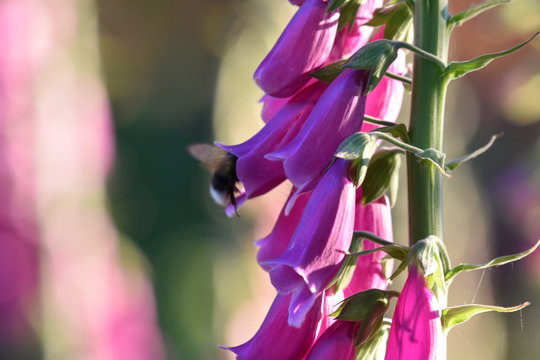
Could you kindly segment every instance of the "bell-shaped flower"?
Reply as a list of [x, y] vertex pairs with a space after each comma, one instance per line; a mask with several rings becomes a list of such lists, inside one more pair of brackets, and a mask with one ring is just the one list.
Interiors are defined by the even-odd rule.
[[261, 263], [262, 266], [271, 268], [270, 275], [273, 284], [280, 293], [285, 294], [291, 293], [292, 297], [289, 309], [289, 323], [293, 326], [300, 326], [319, 295], [324, 291], [336, 274], [344, 257], [344, 251], [348, 250], [352, 236], [354, 221], [355, 191], [354, 186], [349, 178], [349, 162], [338, 159], [323, 176], [308, 200], [301, 218], [293, 234], [287, 249], [278, 257]]
[[382, 6], [383, 0], [365, 0], [360, 6], [356, 18], [353, 23], [344, 27], [337, 32], [331, 53], [328, 60], [329, 63], [348, 58], [368, 42], [373, 31], [373, 27], [369, 26], [362, 26], [372, 18], [374, 10]]
[[276, 97], [288, 97], [297, 92], [311, 78], [310, 73], [324, 64], [330, 54], [337, 29], [339, 14], [335, 12], [326, 12], [327, 1], [321, 0], [306, 0], [297, 11], [285, 29], [272, 49], [261, 63], [255, 72], [254, 79], [259, 86], [266, 93]]
[[278, 151], [267, 155], [267, 158], [275, 160], [283, 160], [285, 172], [290, 181], [300, 189], [299, 193], [311, 182], [318, 179], [331, 162], [334, 154], [340, 143], [346, 138], [361, 128], [364, 114], [365, 98], [362, 94], [366, 85], [369, 72], [364, 70], [345, 69], [328, 87], [312, 111], [305, 124], [293, 141]]
[[[258, 240], [255, 244], [260, 247], [257, 256], [257, 260], [263, 269], [267, 271], [271, 271], [272, 267], [268, 262], [282, 254], [287, 248], [294, 232], [301, 218], [309, 198], [309, 194], [299, 197], [292, 211], [287, 216], [286, 211], [286, 202], [270, 234], [262, 239]], [[290, 199], [294, 194], [294, 189], [289, 198]]]
[[301, 327], [293, 327], [288, 324], [288, 309], [291, 298], [291, 295], [285, 294], [286, 295], [278, 294], [273, 303], [261, 326], [252, 339], [241, 345], [233, 347], [221, 347], [232, 351], [237, 355], [237, 360], [273, 360], [277, 359], [288, 360], [294, 360], [303, 359], [317, 337], [324, 313], [323, 294], [318, 297], [311, 308], [306, 314], [305, 319]]
[[445, 341], [441, 323], [441, 310], [436, 297], [428, 287], [424, 276], [414, 263], [410, 269], [409, 275], [397, 302], [390, 331], [385, 360], [445, 360], [446, 354]]
[[[404, 93], [404, 87], [401, 81], [393, 79], [386, 76], [382, 79], [372, 92], [368, 93], [365, 110], [365, 114], [377, 118], [382, 119], [386, 121], [395, 122], [398, 116], [400, 111]], [[399, 49], [397, 59], [392, 63], [388, 69], [389, 72], [399, 75], [403, 75], [407, 72], [406, 57], [404, 51]], [[365, 122], [362, 126], [362, 132], [368, 132], [380, 126]], [[381, 28], [371, 41], [382, 39], [384, 32], [384, 28]]]
[[[393, 241], [391, 210], [388, 198], [385, 196], [364, 206], [361, 203], [361, 191], [358, 189], [354, 229], [356, 231], [365, 231], [373, 233], [381, 238], [389, 241]], [[349, 296], [359, 292], [374, 288], [379, 289], [385, 289], [387, 286], [386, 278], [381, 261], [386, 255], [383, 251], [378, 251], [358, 258], [355, 270], [350, 283], [344, 290], [345, 296]], [[369, 240], [364, 239], [362, 243], [362, 251], [370, 250], [380, 246]]]
[[337, 320], [320, 336], [307, 355], [306, 360], [326, 360], [330, 359], [349, 360], [355, 360], [355, 342], [360, 324], [359, 322], [349, 321]]
[[243, 185], [248, 199], [265, 193], [277, 186], [286, 179], [282, 163], [266, 159], [265, 155], [289, 143], [299, 131], [326, 87], [324, 83], [318, 81], [305, 88], [289, 100], [278, 112], [258, 133], [242, 144], [231, 146], [216, 143], [219, 147], [233, 154], [238, 158], [236, 162], [236, 175]]

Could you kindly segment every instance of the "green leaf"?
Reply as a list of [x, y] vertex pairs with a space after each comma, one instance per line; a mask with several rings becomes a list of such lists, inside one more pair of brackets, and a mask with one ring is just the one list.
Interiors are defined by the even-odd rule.
[[399, 296], [399, 292], [391, 290], [369, 289], [370, 290], [363, 291], [344, 299], [336, 311], [330, 315], [340, 320], [353, 321], [365, 321], [380, 304], [387, 305], [389, 304], [389, 299]]
[[368, 80], [368, 84], [364, 93], [366, 94], [372, 91], [377, 85], [385, 74], [388, 68], [397, 57], [398, 47], [394, 45], [392, 41], [383, 39], [371, 42], [365, 45], [352, 56], [349, 61], [344, 67], [358, 69], [366, 69], [370, 70], [370, 75]]
[[353, 181], [356, 187], [359, 187], [363, 182], [365, 178], [371, 158], [376, 150], [377, 144], [376, 139], [369, 133], [355, 133], [343, 141], [338, 148], [335, 154], [335, 157], [348, 160], [353, 160], [352, 169]]
[[366, 205], [373, 201], [377, 200], [388, 192], [395, 181], [395, 177], [399, 175], [399, 169], [401, 162], [400, 156], [401, 150], [380, 150], [371, 159], [365, 175], [365, 179], [362, 185], [362, 204]]
[[455, 26], [459, 26], [466, 21], [478, 15], [491, 8], [496, 6], [510, 3], [515, 0], [487, 0], [482, 3], [474, 5], [468, 9], [467, 9], [456, 14], [448, 19], [448, 25], [452, 27]]
[[[334, 292], [337, 292], [347, 287], [351, 280], [355, 270], [358, 257], [352, 256], [346, 256], [337, 274], [327, 288], [334, 287]], [[362, 251], [362, 238], [355, 237], [353, 236], [349, 249], [349, 253], [356, 253]]]
[[518, 253], [510, 255], [498, 257], [492, 260], [487, 263], [479, 265], [461, 264], [455, 267], [447, 272], [445, 277], [447, 282], [451, 281], [455, 276], [464, 271], [469, 271], [488, 268], [496, 266], [500, 266], [505, 264], [519, 260], [527, 256], [536, 250], [540, 245], [540, 239], [533, 247], [525, 251]]
[[333, 11], [339, 8], [344, 4], [346, 0], [330, 0], [327, 9], [328, 13], [329, 12]]
[[446, 163], [445, 167], [448, 172], [452, 172], [456, 168], [464, 162], [468, 161], [477, 157], [485, 152], [490, 149], [496, 140], [504, 134], [503, 133], [492, 136], [488, 143], [482, 147], [469, 154], [459, 158]]
[[330, 83], [338, 76], [339, 76], [344, 69], [343, 67], [347, 62], [349, 60], [342, 60], [335, 62], [328, 65], [310, 74], [317, 79], [326, 83]]
[[526, 41], [519, 44], [509, 49], [500, 52], [487, 54], [478, 57], [470, 60], [459, 62], [452, 62], [444, 69], [443, 76], [447, 77], [451, 80], [461, 77], [470, 72], [478, 70], [488, 65], [491, 61], [495, 59], [515, 52], [519, 50], [523, 47], [530, 43], [540, 32], [536, 32], [531, 38]]
[[443, 153], [433, 148], [429, 148], [414, 154], [420, 159], [428, 161], [434, 164], [445, 176], [450, 176], [446, 171], [445, 166], [445, 162], [446, 154]]
[[449, 331], [453, 327], [468, 320], [478, 314], [491, 311], [500, 312], [514, 312], [522, 309], [529, 305], [530, 305], [529, 301], [520, 305], [512, 307], [503, 307], [484, 305], [480, 305], [474, 304], [451, 307], [442, 310], [442, 314], [441, 317], [444, 331]]
[[394, 124], [380, 128], [377, 129], [373, 132], [381, 132], [390, 134], [395, 137], [400, 139], [406, 143], [409, 143], [410, 141], [406, 125], [402, 123], [398, 123], [400, 124]]
[[381, 325], [374, 334], [372, 338], [357, 347], [356, 351], [355, 360], [384, 360], [386, 351], [386, 347], [390, 328], [391, 324], [391, 320], [386, 318], [382, 321]]

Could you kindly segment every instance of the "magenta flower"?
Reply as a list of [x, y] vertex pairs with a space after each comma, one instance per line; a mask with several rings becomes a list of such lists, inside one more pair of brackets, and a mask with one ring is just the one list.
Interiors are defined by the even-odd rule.
[[290, 99], [278, 112], [258, 133], [242, 144], [231, 146], [215, 143], [220, 147], [238, 157], [236, 164], [236, 174], [244, 186], [247, 198], [251, 198], [265, 193], [277, 186], [286, 179], [282, 163], [266, 159], [265, 155], [289, 143], [299, 131], [326, 87], [324, 83], [317, 81], [304, 89]]
[[297, 11], [270, 52], [261, 63], [254, 74], [254, 81], [268, 94], [278, 97], [288, 97], [297, 92], [310, 78], [310, 72], [324, 64], [330, 54], [337, 29], [337, 25], [339, 16], [337, 12], [328, 13], [326, 10], [327, 2], [323, 0], [306, 0]]
[[368, 77], [368, 72], [364, 70], [345, 69], [328, 87], [312, 111], [305, 124], [296, 137], [286, 146], [280, 150], [269, 155], [266, 157], [275, 160], [284, 160], [284, 169], [290, 181], [301, 190], [318, 178], [330, 163], [337, 148], [342, 141], [353, 133], [360, 130], [363, 121], [365, 98], [362, 94]]
[[275, 299], [263, 323], [260, 328], [251, 340], [241, 345], [234, 347], [222, 347], [234, 352], [237, 356], [237, 360], [273, 360], [277, 359], [290, 360], [296, 360], [303, 359], [305, 355], [312, 345], [316, 338], [324, 315], [323, 297], [322, 295], [317, 298], [310, 310], [306, 313], [305, 320], [300, 328], [293, 327], [288, 324], [288, 309], [291, 295], [282, 295], [278, 294]]
[[330, 359], [349, 360], [355, 360], [355, 347], [354, 345], [360, 324], [359, 322], [337, 320], [326, 330], [316, 342], [310, 351], [305, 360], [326, 360]]
[[[257, 260], [263, 269], [271, 272], [272, 266], [264, 262], [274, 259], [283, 253], [287, 248], [294, 232], [300, 220], [306, 206], [309, 195], [305, 195], [300, 197], [288, 215], [285, 214], [286, 208], [286, 203], [284, 206], [270, 234], [264, 238], [257, 241], [256, 243], [260, 248], [257, 255]], [[293, 191], [290, 197], [294, 195]]]
[[[371, 232], [386, 240], [393, 241], [391, 210], [388, 198], [385, 196], [380, 199], [365, 206], [361, 206], [361, 193], [359, 189], [357, 196], [357, 202], [356, 206], [354, 230]], [[383, 271], [383, 267], [380, 261], [386, 254], [381, 251], [366, 255], [358, 258], [355, 271], [351, 281], [344, 291], [345, 296], [349, 296], [359, 292], [374, 288], [383, 289], [387, 287], [386, 277]], [[363, 246], [362, 250], [371, 250], [380, 246], [371, 241], [367, 240], [363, 240]]]
[[410, 269], [409, 275], [397, 302], [390, 331], [385, 360], [444, 360], [446, 356], [444, 335], [442, 331], [441, 318], [441, 310], [435, 296], [428, 287], [423, 275], [413, 263]]
[[313, 305], [316, 299], [324, 290], [337, 273], [344, 257], [343, 251], [348, 250], [352, 236], [354, 221], [355, 189], [348, 177], [349, 171], [349, 163], [339, 158], [324, 175], [310, 197], [300, 220], [284, 253], [274, 259], [262, 262], [262, 266], [271, 268], [270, 275], [273, 284], [280, 293], [285, 294], [292, 293], [289, 309], [289, 324], [297, 327], [302, 324], [307, 313]]

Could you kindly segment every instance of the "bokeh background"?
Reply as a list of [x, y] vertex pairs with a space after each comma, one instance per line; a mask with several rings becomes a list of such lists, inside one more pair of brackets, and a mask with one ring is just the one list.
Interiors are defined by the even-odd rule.
[[[258, 101], [262, 93], [250, 80], [254, 70], [296, 9], [286, 1], [250, 0], [0, 0], [0, 249], [0, 359], [100, 360], [117, 359], [229, 359], [233, 357], [216, 344], [236, 345], [248, 340], [258, 327], [274, 296], [267, 277], [256, 265], [254, 240], [267, 234], [287, 193], [287, 184], [241, 208], [240, 217], [227, 218], [207, 195], [209, 177], [185, 151], [187, 144], [217, 140], [233, 144], [246, 139], [262, 126]], [[446, 239], [453, 261], [476, 263], [530, 247], [540, 236], [540, 43], [538, 39], [528, 47], [450, 85], [445, 145], [449, 157], [457, 157], [484, 144], [493, 133], [505, 134], [486, 155], [461, 167], [445, 184]], [[449, 359], [528, 359], [540, 357], [540, 252], [514, 265], [462, 275], [451, 288], [450, 305], [478, 302], [508, 306], [531, 300], [532, 305], [517, 314], [484, 314], [451, 331]], [[536, 0], [522, 0], [484, 14], [457, 29], [451, 41], [451, 58], [461, 60], [511, 47], [540, 29], [540, 3]], [[403, 185], [394, 216], [396, 241], [406, 243], [406, 196]], [[470, 0], [450, 1], [450, 12], [470, 6]], [[408, 107], [406, 98], [401, 121], [407, 122]]]

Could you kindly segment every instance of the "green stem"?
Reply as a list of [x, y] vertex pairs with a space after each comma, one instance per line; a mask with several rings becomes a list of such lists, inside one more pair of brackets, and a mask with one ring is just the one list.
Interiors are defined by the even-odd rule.
[[407, 77], [392, 73], [387, 71], [384, 75], [388, 77], [399, 81], [407, 85], [412, 85], [412, 79], [411, 79]]
[[[440, 65], [421, 56], [414, 57], [413, 85], [411, 105], [410, 135], [411, 145], [423, 149], [432, 148], [442, 152], [444, 109], [447, 81], [442, 75], [444, 69]], [[410, 154], [408, 158], [409, 221], [409, 240], [411, 245], [420, 240], [432, 235], [443, 238], [442, 195], [442, 175], [433, 163], [424, 161], [418, 162], [414, 155]], [[417, 0], [415, 8], [414, 24], [415, 36], [415, 46], [430, 54], [445, 63], [447, 59], [448, 44], [447, 15], [448, 0]]]
[[419, 47], [403, 41], [394, 41], [394, 45], [395, 43], [398, 47], [407, 49], [429, 61], [430, 61], [437, 65], [443, 70], [446, 66], [446, 55], [444, 59], [443, 59], [436, 54], [433, 54]]

